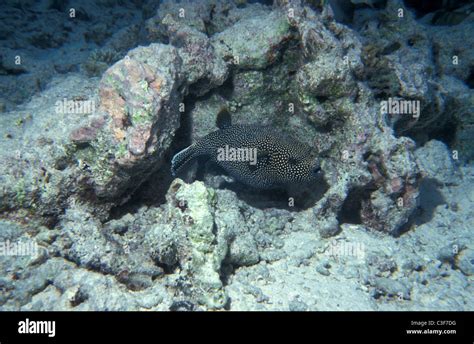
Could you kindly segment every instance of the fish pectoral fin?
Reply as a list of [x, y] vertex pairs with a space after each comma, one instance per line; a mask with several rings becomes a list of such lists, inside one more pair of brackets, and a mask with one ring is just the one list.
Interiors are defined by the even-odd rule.
[[270, 153], [263, 151], [257, 151], [256, 163], [252, 164], [252, 162], [249, 162], [249, 167], [250, 171], [254, 172], [255, 171], [264, 168], [264, 167], [269, 165], [271, 160], [271, 156]]
[[288, 163], [291, 165], [296, 165], [300, 163], [299, 159], [298, 159], [294, 157], [290, 157], [289, 159], [288, 157]]

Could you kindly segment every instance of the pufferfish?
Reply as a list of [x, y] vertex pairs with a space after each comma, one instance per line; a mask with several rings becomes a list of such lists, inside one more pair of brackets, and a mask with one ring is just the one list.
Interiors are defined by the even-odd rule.
[[171, 171], [174, 177], [186, 164], [199, 157], [205, 157], [209, 158], [222, 168], [231, 176], [245, 184], [258, 189], [269, 189], [279, 187], [287, 187], [292, 185], [314, 181], [322, 175], [319, 159], [315, 156], [310, 147], [270, 127], [255, 125], [230, 125], [209, 134], [183, 150], [177, 153], [172, 159]]

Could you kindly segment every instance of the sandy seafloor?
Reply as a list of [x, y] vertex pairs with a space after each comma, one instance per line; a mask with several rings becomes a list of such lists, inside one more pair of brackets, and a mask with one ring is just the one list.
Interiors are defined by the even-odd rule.
[[[179, 131], [179, 119], [161, 124], [171, 134], [158, 139], [163, 154], [149, 153], [157, 168], [143, 178], [142, 169], [129, 180], [109, 183], [99, 164], [106, 151], [98, 147], [93, 160], [99, 165], [90, 164], [86, 146], [98, 138], [88, 130], [90, 116], [82, 114], [57, 114], [56, 101], [66, 99], [94, 99], [99, 106], [104, 72], [137, 46], [168, 42], [166, 31], [156, 23], [163, 18], [156, 2], [144, 0], [140, 6], [104, 1], [104, 8], [85, 1], [78, 6], [82, 19], [71, 24], [61, 17], [71, 5], [58, 5], [53, 1], [28, 2], [23, 8], [8, 0], [3, 6], [0, 43], [0, 134], [1, 194], [0, 238], [2, 243], [35, 242], [41, 250], [37, 256], [3, 255], [0, 259], [0, 310], [287, 310], [296, 311], [319, 310], [474, 310], [474, 146], [466, 143], [472, 140], [473, 94], [472, 86], [473, 60], [472, 35], [463, 47], [455, 47], [467, 66], [463, 72], [426, 63], [426, 46], [407, 45], [413, 60], [397, 56], [387, 68], [378, 72], [401, 76], [399, 96], [412, 95], [426, 104], [443, 103], [444, 109], [426, 107], [425, 112], [440, 113], [418, 129], [407, 130], [407, 152], [398, 156], [394, 148], [384, 159], [396, 156], [399, 165], [416, 166], [418, 173], [402, 172], [392, 180], [417, 180], [403, 185], [405, 191], [417, 188], [416, 202], [405, 215], [387, 211], [385, 219], [342, 222], [339, 211], [323, 219], [318, 201], [300, 210], [289, 210], [255, 190], [221, 187], [228, 180], [210, 167], [202, 175], [194, 171], [183, 180], [174, 181], [169, 172], [170, 157], [186, 145], [175, 140], [193, 141], [216, 127], [209, 124], [218, 111], [220, 102], [226, 102], [239, 121], [265, 121], [265, 104], [275, 104], [275, 95], [268, 85], [281, 86], [271, 78], [287, 68], [295, 75], [283, 52], [281, 61], [269, 56], [279, 49], [286, 33], [269, 35], [265, 44], [255, 46], [269, 51], [244, 60], [250, 73], [234, 70], [234, 95], [216, 93], [230, 73], [219, 58], [218, 43], [213, 42], [216, 53], [199, 70], [203, 40], [196, 32], [206, 30], [209, 38], [250, 16], [278, 12], [263, 4], [215, 6], [212, 19], [204, 6], [190, 5], [198, 13], [184, 28], [175, 23], [170, 30], [171, 43], [184, 49], [178, 64], [162, 47], [132, 54], [131, 61], [161, 56], [150, 65], [162, 70], [164, 84], [172, 83], [167, 75], [182, 62], [181, 86], [167, 92], [160, 88], [153, 97], [171, 99], [156, 111], [174, 106], [175, 93], [192, 94], [193, 109], [190, 116], [212, 114]], [[355, 49], [358, 34], [373, 40], [374, 33], [360, 24], [358, 32], [333, 35], [335, 49], [307, 50], [309, 64], [314, 58], [323, 67], [337, 49]], [[322, 77], [376, 94], [381, 82], [372, 84], [335, 72], [329, 66], [327, 74], [310, 76], [295, 87], [301, 95]], [[474, 32], [472, 14], [460, 24], [445, 27], [429, 26], [421, 15], [410, 23], [420, 31], [410, 37], [430, 41], [431, 30], [440, 36], [465, 24], [459, 31]], [[387, 125], [380, 148], [397, 147], [401, 131]], [[111, 72], [131, 75], [119, 80], [127, 87], [136, 91], [134, 68]], [[303, 139], [312, 133], [297, 119], [289, 125]], [[329, 96], [318, 95], [316, 109], [338, 103]], [[114, 136], [136, 135], [134, 122], [131, 127], [113, 131]], [[128, 153], [107, 148], [106, 153], [122, 159], [136, 147], [130, 144]], [[384, 7], [369, 8], [357, 7], [355, 15], [367, 16], [367, 11], [384, 11]], [[398, 193], [389, 194], [390, 183], [376, 186], [396, 201]], [[355, 102], [351, 91], [343, 90], [339, 98]], [[412, 81], [398, 74], [410, 69], [416, 74]], [[193, 38], [173, 41], [177, 31]], [[397, 174], [396, 163], [387, 167], [387, 175]], [[316, 108], [302, 105], [301, 114], [307, 115]], [[319, 118], [314, 123], [326, 126], [332, 118]], [[457, 111], [463, 120], [442, 118]], [[263, 116], [241, 114], [252, 110], [264, 112]], [[326, 51], [327, 60], [318, 60], [318, 51]], [[24, 59], [21, 65], [11, 62], [18, 54]], [[319, 30], [327, 43], [330, 30]], [[402, 2], [390, 1], [388, 7], [404, 6]], [[370, 228], [371, 220], [381, 224], [378, 229]], [[173, 2], [167, 2], [167, 12], [175, 9]], [[432, 61], [443, 57], [443, 46]], [[110, 170], [120, 176], [130, 170]], [[336, 144], [346, 136], [334, 134]], [[26, 26], [12, 33], [12, 25]], [[391, 42], [393, 35], [375, 42]], [[255, 89], [241, 91], [255, 82]], [[133, 95], [124, 94], [127, 103]], [[338, 188], [325, 188], [338, 194]]]

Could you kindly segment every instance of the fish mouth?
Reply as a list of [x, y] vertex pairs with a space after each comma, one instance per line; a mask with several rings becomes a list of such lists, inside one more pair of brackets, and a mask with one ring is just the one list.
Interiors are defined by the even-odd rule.
[[321, 167], [321, 165], [318, 160], [317, 162], [315, 162], [311, 169], [311, 175], [314, 177], [322, 177], [324, 173], [324, 172]]
[[323, 174], [323, 172], [320, 166], [319, 166], [312, 168], [312, 175], [318, 177], [322, 176]]

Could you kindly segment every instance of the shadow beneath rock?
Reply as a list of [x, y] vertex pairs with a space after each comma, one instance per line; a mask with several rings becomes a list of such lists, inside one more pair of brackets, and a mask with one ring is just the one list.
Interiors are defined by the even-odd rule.
[[419, 205], [410, 216], [406, 224], [401, 227], [396, 235], [396, 236], [400, 236], [409, 231], [414, 225], [417, 226], [430, 222], [433, 218], [436, 207], [447, 203], [443, 196], [438, 189], [440, 185], [439, 182], [431, 178], [426, 178], [421, 181], [419, 189]]
[[433, 179], [429, 178], [425, 178], [420, 184], [419, 193], [419, 208], [417, 213], [414, 218], [414, 224], [419, 225], [426, 223], [432, 220], [436, 207], [443, 204], [446, 204], [446, 201], [443, 196], [438, 189], [440, 183]]

